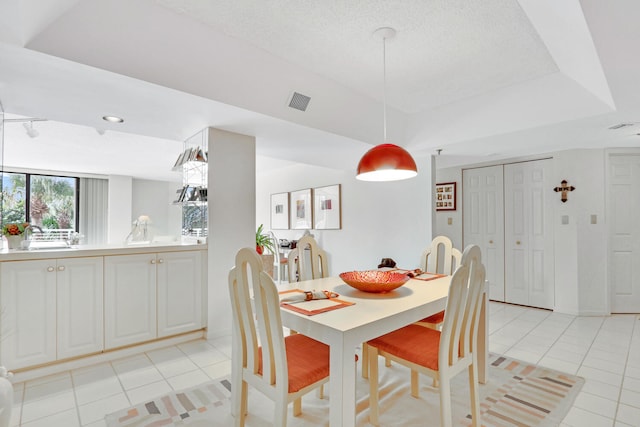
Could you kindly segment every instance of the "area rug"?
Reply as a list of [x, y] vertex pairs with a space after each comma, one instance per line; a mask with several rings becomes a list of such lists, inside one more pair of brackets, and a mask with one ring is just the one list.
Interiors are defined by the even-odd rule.
[[[559, 425], [569, 410], [584, 382], [582, 378], [498, 355], [490, 355], [489, 382], [480, 386], [482, 425], [487, 427], [526, 426], [540, 426], [547, 427]], [[114, 427], [205, 426], [230, 426], [234, 424], [230, 412], [230, 383], [228, 378], [223, 378], [186, 390], [172, 393], [106, 416], [107, 426]], [[390, 369], [380, 365], [380, 426], [418, 426], [439, 424], [439, 391], [431, 386], [431, 379], [421, 376], [420, 398], [411, 397], [409, 388], [409, 370], [394, 363]], [[303, 398], [303, 415], [293, 418], [290, 404], [288, 426], [329, 426], [329, 396], [321, 400], [312, 392]], [[452, 399], [454, 426], [471, 426], [467, 373], [461, 373], [452, 381]], [[250, 427], [264, 427], [272, 425], [273, 403], [249, 386], [249, 412], [245, 424]], [[357, 387], [357, 426], [368, 426], [368, 382], [358, 376]]]

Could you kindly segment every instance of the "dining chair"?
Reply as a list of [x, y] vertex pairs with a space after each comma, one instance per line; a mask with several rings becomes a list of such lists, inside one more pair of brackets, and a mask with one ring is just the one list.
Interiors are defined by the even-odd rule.
[[419, 395], [418, 373], [429, 375], [440, 383], [440, 425], [446, 427], [452, 426], [451, 397], [451, 379], [466, 368], [468, 372], [470, 392], [470, 403], [473, 426], [479, 426], [480, 411], [478, 385], [477, 341], [479, 320], [485, 283], [485, 270], [482, 264], [478, 263], [473, 268], [463, 263], [453, 274], [450, 285], [442, 330], [426, 328], [415, 323], [367, 342], [369, 357], [370, 411], [370, 422], [374, 425], [379, 425], [378, 384], [378, 355], [388, 358], [411, 369], [411, 395], [415, 397]]
[[[454, 248], [450, 239], [445, 236], [436, 236], [432, 241], [430, 247], [424, 250], [421, 256], [420, 269], [430, 273], [452, 275], [456, 268], [461, 265], [462, 258], [462, 254], [458, 249]], [[438, 328], [442, 323], [444, 319], [444, 310], [417, 322], [423, 326], [434, 328]]]
[[290, 282], [312, 279], [324, 278], [329, 276], [327, 254], [318, 244], [314, 238], [310, 236], [304, 236], [297, 241], [296, 248], [289, 253], [289, 259], [288, 263], [289, 277]]
[[329, 347], [302, 334], [284, 336], [281, 318], [278, 291], [272, 278], [263, 270], [261, 258], [253, 248], [243, 248], [236, 254], [235, 267], [231, 269], [228, 279], [233, 316], [232, 379], [232, 412], [235, 426], [244, 426], [248, 408], [248, 386], [250, 385], [275, 402], [274, 426], [286, 426], [288, 404], [293, 401], [293, 416], [301, 415], [301, 396], [329, 381]]
[[279, 242], [275, 235], [276, 234], [272, 231], [269, 232], [270, 239], [272, 243], [274, 258], [274, 271], [277, 272], [277, 283], [280, 284], [283, 282], [288, 263], [287, 257], [280, 251], [280, 247]]

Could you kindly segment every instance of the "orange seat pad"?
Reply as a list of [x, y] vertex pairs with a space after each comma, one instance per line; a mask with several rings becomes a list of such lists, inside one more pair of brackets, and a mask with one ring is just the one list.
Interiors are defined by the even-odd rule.
[[370, 345], [408, 361], [428, 368], [435, 371], [438, 371], [438, 355], [440, 338], [441, 334], [440, 331], [413, 324], [366, 342]]
[[444, 320], [445, 312], [444, 310], [421, 320], [419, 321], [421, 322], [433, 324], [438, 324], [443, 322]]
[[[286, 350], [289, 381], [288, 388], [288, 392], [292, 393], [304, 388], [328, 376], [330, 371], [329, 360], [329, 346], [312, 339], [302, 334], [293, 334], [285, 337], [285, 346]], [[258, 373], [262, 375], [262, 348], [260, 348], [259, 357], [259, 366]]]

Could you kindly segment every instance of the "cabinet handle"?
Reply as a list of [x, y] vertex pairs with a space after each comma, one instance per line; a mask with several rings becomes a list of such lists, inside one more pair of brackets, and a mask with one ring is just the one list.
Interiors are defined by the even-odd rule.
[[153, 258], [150, 262], [151, 264], [155, 264], [156, 262], [155, 258], [154, 260]]
[[492, 244], [494, 243], [493, 240], [490, 240], [489, 243]]
[[65, 270], [65, 266], [59, 266], [58, 269], [58, 271], [63, 271]]
[[159, 263], [161, 264], [165, 261], [163, 259], [159, 259], [158, 262]]
[[49, 272], [53, 272], [55, 270], [54, 267], [50, 266], [48, 268], [47, 266], [47, 271]]
[[518, 240], [517, 242], [516, 240], [516, 245], [520, 245], [521, 243], [522, 242]]

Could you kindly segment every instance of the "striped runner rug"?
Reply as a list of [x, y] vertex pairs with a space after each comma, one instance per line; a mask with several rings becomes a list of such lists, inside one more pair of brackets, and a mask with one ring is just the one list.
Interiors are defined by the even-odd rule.
[[[480, 386], [482, 426], [491, 427], [515, 426], [519, 427], [540, 426], [547, 427], [559, 425], [569, 410], [584, 382], [583, 378], [498, 355], [490, 355], [489, 382]], [[211, 426], [230, 426], [234, 423], [230, 413], [230, 383], [228, 378], [222, 378], [205, 384], [159, 397], [107, 416], [105, 421], [109, 427]], [[411, 397], [409, 387], [409, 370], [395, 363], [391, 368], [380, 366], [380, 422], [382, 426], [419, 426], [439, 424], [439, 391], [431, 386], [431, 379], [421, 377], [420, 398]], [[294, 418], [289, 407], [288, 426], [329, 426], [328, 412], [330, 396], [320, 400], [313, 392], [303, 398], [303, 415]], [[471, 426], [467, 373], [460, 373], [452, 382], [452, 398], [454, 426]], [[247, 427], [264, 427], [272, 425], [273, 403], [249, 386], [249, 412], [246, 422]], [[357, 391], [357, 426], [368, 426], [368, 382], [358, 376]]]

